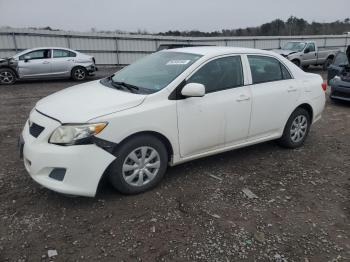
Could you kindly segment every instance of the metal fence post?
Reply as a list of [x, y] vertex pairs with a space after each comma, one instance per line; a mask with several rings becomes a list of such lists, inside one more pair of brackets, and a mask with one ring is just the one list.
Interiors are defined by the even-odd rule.
[[117, 65], [121, 64], [120, 63], [119, 58], [119, 50], [118, 39], [116, 36], [115, 40], [116, 54]]
[[18, 52], [18, 48], [16, 38], [16, 36], [14, 32], [12, 32], [12, 36], [15, 49], [16, 52]]
[[67, 44], [67, 47], [70, 48], [71, 48], [70, 37], [69, 35], [65, 35], [66, 40]]
[[345, 36], [345, 42], [344, 49], [345, 47], [344, 51], [346, 51], [347, 48], [348, 36]]
[[156, 52], [158, 48], [158, 40], [156, 39], [154, 39], [155, 49]]

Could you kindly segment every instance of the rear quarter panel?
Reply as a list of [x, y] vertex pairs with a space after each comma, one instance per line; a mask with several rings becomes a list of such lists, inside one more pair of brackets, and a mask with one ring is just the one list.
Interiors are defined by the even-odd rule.
[[318, 75], [317, 74], [305, 73], [304, 77], [300, 80], [302, 84], [303, 90], [303, 94], [300, 98], [299, 104], [303, 104], [305, 103], [311, 105], [313, 112], [313, 117], [312, 121], [313, 123], [320, 119], [322, 113], [324, 109], [326, 99], [324, 90], [322, 88], [323, 79]]

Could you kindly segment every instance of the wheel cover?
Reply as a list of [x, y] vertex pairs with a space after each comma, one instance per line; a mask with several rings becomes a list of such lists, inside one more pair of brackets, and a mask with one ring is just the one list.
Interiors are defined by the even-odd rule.
[[308, 122], [306, 116], [302, 115], [300, 115], [296, 117], [292, 123], [290, 131], [290, 137], [292, 142], [297, 143], [303, 140], [307, 132], [308, 124]]
[[151, 181], [156, 177], [159, 171], [160, 165], [160, 156], [158, 152], [154, 148], [147, 146], [143, 146], [135, 149], [125, 158], [122, 168], [123, 177], [127, 184], [138, 187], [148, 184]]
[[77, 69], [75, 70], [74, 75], [75, 75], [76, 79], [81, 80], [85, 78], [85, 72], [84, 70], [79, 68], [80, 69]]
[[10, 84], [14, 81], [14, 77], [12, 73], [8, 71], [4, 71], [0, 73], [0, 82], [4, 84]]

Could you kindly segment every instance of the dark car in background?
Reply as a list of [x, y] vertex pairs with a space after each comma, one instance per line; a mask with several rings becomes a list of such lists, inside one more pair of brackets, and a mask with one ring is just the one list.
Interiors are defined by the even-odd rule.
[[348, 46], [346, 52], [338, 52], [332, 64], [328, 68], [328, 82], [331, 87], [330, 98], [333, 100], [339, 100], [350, 101], [350, 46]]

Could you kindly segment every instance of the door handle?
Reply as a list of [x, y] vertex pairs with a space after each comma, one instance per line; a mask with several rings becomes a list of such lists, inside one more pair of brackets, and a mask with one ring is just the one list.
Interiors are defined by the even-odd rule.
[[240, 95], [239, 98], [236, 99], [237, 102], [247, 101], [250, 100], [250, 97], [249, 97], [245, 95]]
[[51, 62], [47, 61], [45, 61], [41, 64], [49, 64]]
[[291, 86], [291, 87], [288, 88], [288, 92], [296, 92], [297, 90], [297, 88]]

